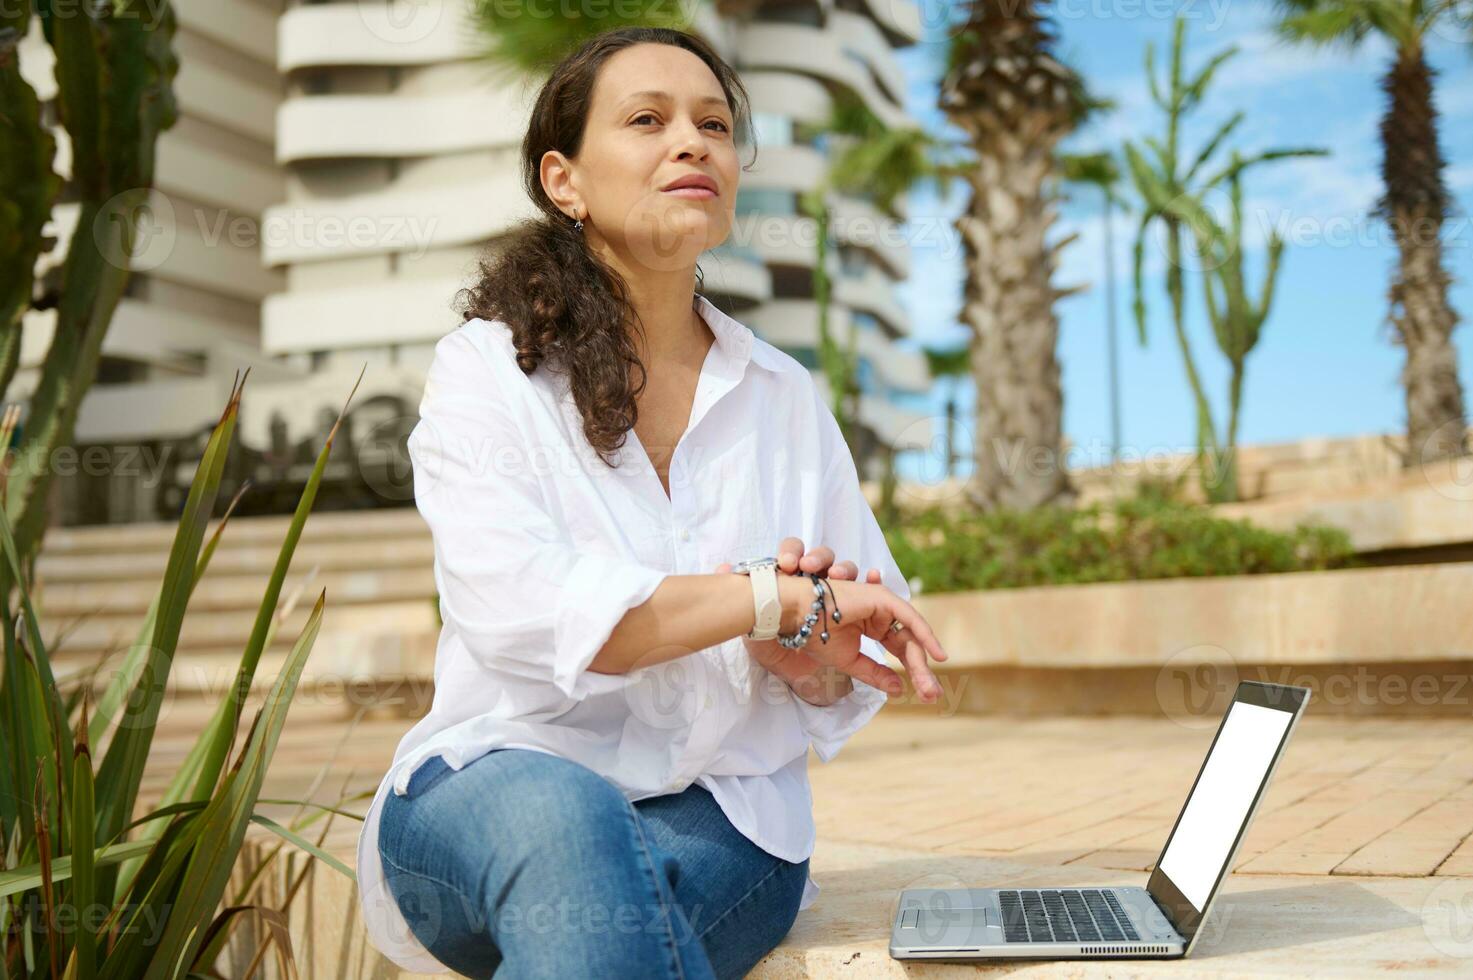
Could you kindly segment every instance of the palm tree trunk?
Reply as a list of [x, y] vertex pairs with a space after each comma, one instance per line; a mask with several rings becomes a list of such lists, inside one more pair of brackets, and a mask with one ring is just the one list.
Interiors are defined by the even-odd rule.
[[1062, 396], [1056, 348], [1058, 333], [1051, 274], [1057, 259], [1045, 236], [1055, 216], [1045, 196], [1045, 181], [1050, 171], [1051, 145], [1031, 145], [1020, 139], [996, 145], [996, 155], [980, 155], [978, 168], [970, 178], [972, 193], [968, 211], [957, 220], [958, 231], [972, 243], [970, 278], [977, 287], [964, 306], [962, 318], [973, 331], [972, 371], [977, 383], [975, 467], [967, 494], [979, 508], [1027, 509], [1050, 503], [1071, 504], [1075, 495], [1066, 474], [1062, 448]]
[[1407, 357], [1402, 377], [1406, 399], [1408, 450], [1404, 462], [1409, 467], [1467, 452], [1465, 407], [1451, 335], [1458, 318], [1448, 299], [1450, 277], [1444, 268], [1441, 230], [1450, 203], [1442, 175], [1444, 164], [1438, 145], [1436, 113], [1432, 98], [1432, 73], [1419, 46], [1403, 48], [1382, 84], [1389, 97], [1382, 125], [1384, 194], [1377, 211], [1388, 220], [1399, 250], [1397, 273], [1389, 290], [1390, 316]]

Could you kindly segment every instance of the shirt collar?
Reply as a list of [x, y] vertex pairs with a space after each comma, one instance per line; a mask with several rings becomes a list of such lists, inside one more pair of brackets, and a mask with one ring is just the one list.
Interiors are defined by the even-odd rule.
[[780, 362], [774, 355], [772, 348], [756, 337], [752, 330], [720, 310], [704, 296], [696, 294], [698, 311], [711, 329], [722, 352], [738, 369], [742, 369], [749, 361], [774, 372], [781, 371]]

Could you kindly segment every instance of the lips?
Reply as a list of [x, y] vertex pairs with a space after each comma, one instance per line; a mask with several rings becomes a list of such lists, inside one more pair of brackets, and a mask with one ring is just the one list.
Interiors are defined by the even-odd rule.
[[662, 192], [674, 194], [678, 196], [702, 199], [716, 197], [719, 192], [715, 181], [709, 177], [701, 174], [689, 174], [673, 181], [662, 188]]

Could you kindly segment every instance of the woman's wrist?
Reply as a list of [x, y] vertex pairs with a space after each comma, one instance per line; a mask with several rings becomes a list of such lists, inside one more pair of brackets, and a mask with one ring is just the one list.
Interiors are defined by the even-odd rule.
[[779, 598], [782, 611], [779, 630], [782, 635], [789, 636], [798, 632], [812, 608], [815, 597], [812, 580], [805, 575], [791, 574], [781, 572], [777, 574]]

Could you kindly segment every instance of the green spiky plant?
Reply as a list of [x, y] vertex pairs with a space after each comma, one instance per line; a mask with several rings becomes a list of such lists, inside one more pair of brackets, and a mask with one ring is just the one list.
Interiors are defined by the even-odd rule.
[[1215, 54], [1191, 80], [1183, 78], [1186, 19], [1176, 18], [1166, 87], [1157, 84], [1153, 45], [1146, 44], [1145, 71], [1152, 99], [1166, 115], [1165, 140], [1148, 137], [1143, 141], [1152, 158], [1128, 140], [1124, 150], [1135, 191], [1140, 199], [1140, 213], [1133, 253], [1133, 312], [1141, 345], [1147, 342], [1144, 278], [1145, 243], [1154, 222], [1163, 225], [1167, 262], [1164, 274], [1174, 332], [1195, 403], [1199, 481], [1208, 500], [1218, 503], [1236, 499], [1236, 485], [1221, 477], [1234, 468], [1218, 431], [1186, 330], [1185, 292], [1188, 226], [1182, 210], [1200, 208], [1205, 197], [1246, 170], [1266, 162], [1288, 158], [1327, 155], [1321, 148], [1274, 148], [1244, 157], [1235, 153], [1229, 164], [1203, 177], [1217, 152], [1246, 116], [1239, 110], [1220, 125], [1189, 163], [1185, 162], [1179, 136], [1185, 116], [1200, 104], [1217, 69], [1238, 51], [1233, 45]]
[[[278, 609], [289, 565], [318, 491], [342, 415], [327, 436], [281, 546], [232, 687], [154, 807], [138, 814], [140, 789], [190, 596], [206, 570], [235, 504], [204, 543], [238, 416], [243, 378], [213, 431], [191, 485], [158, 594], [120, 668], [94, 705], [90, 677], [69, 693], [58, 682], [36, 618], [12, 526], [0, 508], [0, 547], [17, 585], [18, 607], [3, 606], [5, 668], [0, 683], [0, 851], [5, 859], [0, 867], [0, 978], [66, 977], [75, 980], [162, 980], [214, 974], [214, 962], [230, 938], [233, 922], [247, 912], [278, 914], [246, 903], [249, 884], [231, 899], [225, 893], [248, 827], [257, 823], [352, 878], [352, 871], [299, 833], [257, 812], [262, 785], [308, 654], [321, 626], [327, 594], [320, 592], [308, 620], [245, 734], [240, 749], [231, 756], [257, 666], [286, 612]], [[8, 448], [15, 416], [7, 413], [0, 449]]]
[[[178, 117], [172, 84], [179, 67], [172, 46], [175, 28], [174, 8], [164, 0], [124, 0], [66, 5], [64, 10], [42, 0], [17, 0], [0, 10], [0, 182], [6, 187], [0, 213], [0, 398], [6, 392], [18, 366], [24, 313], [36, 306], [54, 307], [55, 327], [11, 465], [5, 506], [22, 568], [34, 558], [45, 530], [54, 452], [71, 444], [81, 403], [96, 374], [104, 339], [131, 274], [131, 259], [154, 179], [156, 142]], [[52, 169], [57, 144], [44, 122], [36, 93], [20, 74], [19, 45], [36, 21], [55, 55], [56, 112], [69, 137], [71, 166], [67, 192], [77, 211], [76, 225], [59, 271], [59, 288], [40, 300], [34, 297], [36, 261], [49, 246], [41, 231], [61, 193], [62, 180]], [[11, 567], [0, 567], [0, 597], [9, 597], [16, 581]]]
[[1257, 343], [1270, 309], [1285, 242], [1276, 230], [1270, 232], [1263, 286], [1256, 302], [1249, 294], [1244, 267], [1241, 155], [1234, 150], [1229, 179], [1230, 219], [1226, 228], [1197, 199], [1183, 197], [1171, 203], [1169, 210], [1192, 230], [1202, 262], [1200, 283], [1215, 342], [1230, 365], [1227, 426], [1217, 446], [1219, 471], [1214, 476], [1220, 487], [1216, 500], [1236, 500], [1238, 495], [1237, 442], [1246, 360]]

